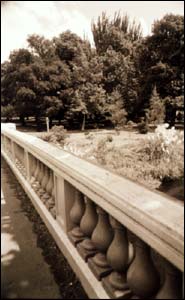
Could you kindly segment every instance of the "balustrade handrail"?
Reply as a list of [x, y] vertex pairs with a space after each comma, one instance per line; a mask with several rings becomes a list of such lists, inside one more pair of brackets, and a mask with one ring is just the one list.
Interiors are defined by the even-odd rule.
[[144, 241], [182, 271], [184, 270], [184, 233], [183, 229], [184, 215], [184, 208], [183, 203], [160, 192], [154, 192], [139, 184], [110, 172], [101, 167], [92, 164], [52, 145], [34, 136], [14, 130], [2, 128], [1, 134], [2, 134], [18, 144], [31, 154], [47, 165], [50, 168], [79, 190], [85, 194], [96, 203]]

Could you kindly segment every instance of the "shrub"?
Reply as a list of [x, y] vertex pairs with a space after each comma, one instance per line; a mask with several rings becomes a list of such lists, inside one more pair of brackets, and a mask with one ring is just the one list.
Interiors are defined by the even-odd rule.
[[138, 129], [139, 133], [144, 134], [146, 134], [148, 131], [149, 130], [148, 125], [146, 121], [142, 120], [138, 125]]
[[90, 134], [90, 131], [85, 131], [84, 134], [86, 136]]
[[113, 140], [113, 139], [112, 135], [108, 134], [110, 135], [107, 135], [107, 140], [108, 142], [112, 142]]
[[94, 137], [93, 133], [88, 132], [88, 134], [86, 134], [86, 139], [91, 140], [93, 140]]
[[40, 138], [44, 140], [45, 141], [49, 142], [58, 143], [62, 145], [64, 144], [64, 140], [69, 136], [66, 133], [66, 129], [64, 129], [64, 126], [60, 125], [62, 126], [56, 126], [56, 125], [52, 127], [50, 132], [45, 133], [40, 136]]
[[132, 128], [132, 127], [136, 126], [136, 123], [130, 120], [127, 122], [127, 124], [128, 126]]
[[165, 116], [165, 106], [164, 101], [161, 100], [158, 93], [157, 92], [156, 87], [154, 87], [150, 100], [150, 106], [147, 113], [147, 119], [149, 123], [156, 124], [160, 124], [164, 122]]
[[45, 133], [40, 134], [40, 136], [39, 137], [43, 140], [47, 142], [51, 142], [53, 134], [52, 132], [49, 132]]
[[137, 182], [142, 183], [151, 188], [157, 188], [160, 186], [164, 179], [175, 180], [183, 178], [184, 174], [184, 166], [183, 162], [184, 152], [184, 147], [183, 143], [184, 139], [183, 133], [173, 128], [169, 130], [167, 128], [168, 124], [157, 127], [154, 134], [148, 137], [136, 144], [130, 145], [126, 145], [123, 147], [116, 146], [112, 143], [108, 143], [106, 137], [101, 139], [93, 150], [93, 154], [98, 163], [104, 166], [110, 170]]

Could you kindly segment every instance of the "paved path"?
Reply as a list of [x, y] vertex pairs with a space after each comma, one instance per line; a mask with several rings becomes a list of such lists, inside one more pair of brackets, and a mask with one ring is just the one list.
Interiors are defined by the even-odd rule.
[[18, 191], [16, 188], [17, 184], [16, 178], [12, 183], [12, 175], [9, 179], [10, 171], [7, 167], [6, 163], [2, 160], [1, 173], [2, 186], [1, 197], [1, 298], [12, 299], [61, 299], [58, 286], [55, 282], [48, 265], [44, 260], [40, 248], [37, 247], [37, 240], [35, 235], [32, 230], [32, 224], [25, 215], [21, 208]]

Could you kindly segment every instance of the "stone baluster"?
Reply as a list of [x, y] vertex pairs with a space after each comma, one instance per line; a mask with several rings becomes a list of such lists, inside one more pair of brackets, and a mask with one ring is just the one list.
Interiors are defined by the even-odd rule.
[[21, 171], [23, 176], [26, 177], [26, 159], [25, 152], [24, 148], [21, 147], [21, 160], [22, 166]]
[[31, 184], [33, 188], [34, 189], [39, 186], [38, 178], [39, 172], [40, 164], [39, 160], [35, 158], [35, 162], [36, 166], [33, 177]]
[[39, 162], [38, 174], [36, 179], [36, 183], [34, 187], [34, 189], [37, 193], [40, 189], [41, 187], [41, 181], [43, 177], [43, 165], [41, 161], [37, 161]]
[[17, 162], [16, 163], [18, 168], [22, 167], [21, 166], [20, 159], [20, 149], [19, 145], [16, 144], [16, 154]]
[[56, 211], [55, 196], [55, 192], [54, 179], [54, 175], [52, 170], [49, 170], [49, 179], [50, 177], [48, 184], [48, 188], [46, 185], [46, 188], [50, 196], [50, 192], [51, 194], [51, 195], [49, 199], [48, 201], [47, 199], [46, 205], [48, 208], [53, 217], [56, 218]]
[[113, 231], [109, 221], [109, 216], [102, 208], [98, 207], [97, 206], [98, 221], [97, 225], [94, 231], [93, 232], [92, 237], [91, 239], [95, 246], [98, 251], [98, 252], [94, 257], [90, 258], [89, 258], [88, 262], [89, 266], [98, 280], [110, 273], [112, 269], [109, 264], [106, 257], [106, 252], [110, 245], [112, 241], [113, 237]]
[[137, 237], [135, 240], [134, 245], [135, 254], [134, 259], [129, 268], [127, 274], [127, 281], [130, 289], [134, 295], [142, 299], [147, 299], [154, 296], [158, 290], [160, 285], [160, 279], [159, 274], [156, 269], [151, 258], [150, 248], [147, 244]]
[[11, 153], [10, 140], [11, 139], [7, 138], [7, 152], [9, 155], [9, 157], [11, 157]]
[[18, 145], [17, 146], [17, 153], [18, 163], [18, 167], [20, 171], [22, 174], [22, 175], [26, 176], [26, 173], [24, 161], [24, 149]]
[[96, 248], [91, 240], [91, 236], [96, 226], [97, 222], [97, 218], [96, 207], [94, 203], [87, 197], [86, 196], [84, 197], [85, 201], [85, 206], [86, 206], [84, 215], [83, 216], [80, 223], [80, 228], [83, 233], [85, 237], [83, 241], [77, 244], [77, 248], [80, 254], [85, 261], [87, 261], [87, 259], [97, 253], [97, 249]]
[[48, 168], [49, 180], [46, 186], [46, 192], [50, 195], [52, 195], [52, 190], [54, 185], [53, 182], [53, 171], [52, 170]]
[[114, 231], [114, 237], [110, 246], [107, 252], [107, 260], [109, 264], [112, 268], [113, 272], [102, 280], [104, 286], [111, 298], [117, 299], [120, 298], [125, 298], [129, 299], [132, 294], [128, 286], [126, 278], [126, 274], [128, 267], [133, 259], [134, 255], [134, 251], [133, 246], [128, 240], [127, 231], [125, 227], [115, 219], [112, 217], [110, 217], [110, 222]]
[[31, 185], [35, 182], [36, 178], [35, 173], [36, 175], [37, 165], [37, 160], [34, 156], [30, 154], [30, 170], [31, 176], [30, 183]]
[[[52, 187], [48, 189], [47, 186], [50, 180], [50, 175], [49, 168], [43, 164], [42, 171], [44, 175], [41, 181], [41, 185], [39, 191], [38, 189], [38, 194], [40, 198], [43, 202], [47, 208], [56, 219], [56, 217], [55, 202], [51, 194], [48, 194], [47, 190], [51, 192], [52, 192], [52, 188], [55, 188], [51, 186]], [[50, 183], [53, 185], [53, 182]]]
[[53, 206], [54, 202], [54, 200], [51, 195], [52, 191], [52, 186], [49, 193], [47, 192], [49, 191], [47, 187], [48, 184], [51, 179], [50, 178], [50, 172], [48, 167], [46, 167], [45, 171], [46, 175], [45, 176], [45, 181], [43, 178], [43, 187], [45, 192], [44, 195], [41, 196], [42, 201], [45, 203], [48, 209], [52, 207], [50, 206]]
[[52, 191], [51, 196], [52, 194], [52, 198], [55, 202], [55, 193], [54, 180], [54, 176], [52, 172]]
[[163, 259], [164, 273], [165, 271], [164, 277], [164, 281], [155, 299], [182, 299], [182, 275], [180, 271], [176, 268], [169, 262], [165, 259]]
[[73, 229], [69, 232], [68, 233], [69, 238], [73, 244], [75, 246], [85, 238], [84, 234], [83, 233], [80, 228], [80, 223], [82, 218], [85, 211], [85, 205], [83, 195], [80, 191], [76, 190], [75, 191], [75, 198], [74, 203], [70, 211], [70, 219], [73, 225]]
[[47, 167], [45, 168], [46, 176], [46, 183], [43, 182], [45, 192], [41, 197], [41, 201], [42, 199], [43, 203], [47, 203], [45, 202], [49, 201], [49, 199], [53, 201], [51, 194], [52, 194], [52, 189], [53, 185], [52, 178], [52, 174], [49, 168]]
[[47, 168], [43, 163], [42, 166], [43, 164], [42, 177], [40, 183], [40, 189], [38, 190], [38, 194], [41, 199], [42, 197], [46, 192], [46, 186], [49, 180], [47, 169]]
[[14, 144], [15, 154], [15, 163], [17, 167], [18, 165], [18, 147], [16, 143]]

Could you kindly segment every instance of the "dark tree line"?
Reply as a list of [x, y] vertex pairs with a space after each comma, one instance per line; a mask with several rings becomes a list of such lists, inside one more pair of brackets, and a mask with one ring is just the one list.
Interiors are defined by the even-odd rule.
[[[138, 121], [142, 116], [151, 115], [150, 110], [155, 111], [161, 116], [165, 115], [165, 121], [174, 120], [174, 111], [183, 104], [184, 28], [184, 17], [177, 15], [166, 15], [162, 20], [154, 22], [151, 35], [144, 38], [142, 34], [141, 27], [134, 22], [130, 22], [129, 17], [116, 14], [112, 20], [103, 13], [96, 22], [92, 22], [92, 29], [95, 45], [93, 49], [88, 41], [79, 37], [71, 32], [67, 31], [50, 40], [38, 35], [32, 35], [28, 37], [28, 48], [16, 50], [11, 53], [8, 60], [1, 64], [1, 77], [2, 115], [9, 119], [13, 116], [18, 116], [24, 125], [26, 117], [33, 116], [38, 124], [41, 117], [48, 116], [50, 120], [55, 119], [66, 122], [72, 129], [75, 121], [84, 129], [86, 121], [97, 124], [102, 121], [105, 126], [107, 121], [115, 125], [123, 124], [127, 120]], [[154, 101], [150, 100], [154, 94]]]

